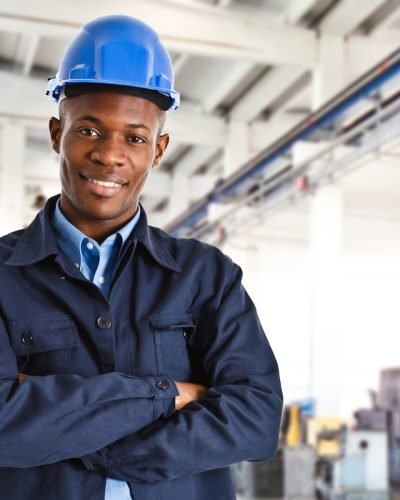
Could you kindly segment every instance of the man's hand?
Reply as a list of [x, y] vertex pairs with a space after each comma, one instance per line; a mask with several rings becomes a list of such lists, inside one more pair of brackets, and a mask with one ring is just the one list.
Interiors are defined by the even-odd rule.
[[196, 401], [204, 397], [207, 392], [207, 388], [201, 385], [197, 384], [182, 382], [178, 382], [174, 381], [180, 394], [175, 398], [175, 406], [177, 411], [181, 409], [192, 401]]
[[20, 373], [18, 374], [19, 378], [19, 384], [23, 383], [26, 378], [28, 378], [28, 375], [23, 373]]

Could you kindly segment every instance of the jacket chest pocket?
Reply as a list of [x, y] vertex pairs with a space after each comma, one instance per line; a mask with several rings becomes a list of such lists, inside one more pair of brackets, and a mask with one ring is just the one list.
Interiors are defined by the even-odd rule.
[[43, 315], [24, 320], [14, 320], [9, 322], [11, 344], [17, 357], [18, 365], [18, 369], [32, 375], [42, 375], [62, 373], [68, 371], [71, 349], [80, 345], [78, 333], [75, 325], [69, 316], [56, 314], [54, 315]]
[[190, 381], [192, 377], [192, 371], [189, 353], [189, 345], [194, 334], [196, 328], [192, 320], [187, 317], [150, 317], [149, 319], [154, 338], [154, 342], [157, 362], [158, 374], [163, 374], [168, 375], [178, 381]]

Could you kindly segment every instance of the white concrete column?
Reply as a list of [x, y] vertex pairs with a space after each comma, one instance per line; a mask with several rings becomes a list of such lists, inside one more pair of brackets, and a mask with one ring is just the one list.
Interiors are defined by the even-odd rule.
[[224, 177], [228, 177], [230, 175], [243, 165], [248, 160], [250, 155], [249, 130], [249, 125], [245, 122], [235, 121], [231, 121], [228, 126], [228, 139], [225, 147], [224, 156]]
[[25, 130], [23, 126], [9, 123], [2, 126], [0, 130], [1, 135], [0, 148], [0, 234], [2, 235], [14, 230], [19, 229], [23, 227], [25, 210], [24, 189], [24, 164], [25, 142]]
[[[235, 207], [232, 203], [225, 203], [211, 202], [208, 207], [207, 219], [209, 223], [213, 223], [217, 222], [218, 227], [225, 228], [226, 220], [224, 219], [220, 222], [218, 222], [221, 217], [223, 217]], [[218, 230], [216, 230], [216, 241], [212, 241], [211, 243], [221, 245], [218, 241], [221, 235], [220, 235]]]
[[318, 54], [318, 62], [313, 74], [313, 88], [312, 103], [313, 109], [316, 109], [332, 97], [342, 89], [346, 82], [346, 44], [344, 38], [332, 35], [325, 34], [319, 39]]
[[172, 220], [183, 212], [189, 205], [190, 195], [194, 198], [196, 197], [194, 193], [190, 193], [190, 181], [189, 177], [181, 172], [178, 172], [173, 174], [171, 181], [171, 190], [169, 202], [168, 215], [168, 220]]
[[341, 336], [342, 235], [343, 213], [343, 196], [340, 187], [332, 186], [325, 186], [320, 188], [310, 200], [310, 246], [311, 268], [311, 321], [310, 392], [316, 401], [317, 415], [322, 416], [334, 416], [339, 414], [340, 408], [340, 351], [345, 348]]

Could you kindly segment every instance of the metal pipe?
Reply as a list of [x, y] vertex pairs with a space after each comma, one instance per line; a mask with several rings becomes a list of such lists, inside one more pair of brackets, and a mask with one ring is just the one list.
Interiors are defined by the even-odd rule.
[[[325, 178], [333, 175], [355, 161], [376, 149], [385, 143], [400, 135], [400, 102], [395, 101], [384, 111], [369, 117], [365, 122], [360, 122], [352, 129], [317, 153], [311, 156], [295, 169], [288, 170], [280, 176], [263, 186], [258, 190], [242, 198], [223, 214], [204, 226], [190, 233], [190, 237], [199, 238], [210, 232], [224, 221], [231, 219], [237, 209], [271, 194], [268, 204], [264, 202], [258, 212], [273, 208], [277, 209], [298, 198], [304, 196], [305, 192], [299, 191], [294, 182], [296, 178], [306, 173], [307, 169], [311, 163], [326, 156], [330, 152], [340, 145], [348, 143], [361, 133], [367, 133], [371, 126], [378, 124], [385, 130], [375, 129], [369, 134], [380, 136], [373, 140], [369, 137], [368, 146], [354, 147], [355, 151], [331, 163], [309, 178], [309, 187], [313, 188]], [[243, 221], [234, 225], [234, 230], [230, 229], [230, 234], [236, 231], [243, 223]], [[394, 115], [397, 117], [385, 123], [385, 119]], [[252, 213], [251, 218], [260, 215]], [[283, 193], [286, 185], [288, 189]]]
[[337, 95], [268, 147], [218, 186], [212, 190], [165, 227], [166, 231], [177, 235], [181, 229], [192, 226], [207, 215], [207, 209], [210, 203], [218, 201], [224, 197], [229, 196], [248, 179], [254, 177], [269, 166], [275, 160], [289, 151], [295, 142], [303, 140], [322, 127], [327, 125], [362, 98], [369, 94], [400, 72], [400, 48], [363, 75]]

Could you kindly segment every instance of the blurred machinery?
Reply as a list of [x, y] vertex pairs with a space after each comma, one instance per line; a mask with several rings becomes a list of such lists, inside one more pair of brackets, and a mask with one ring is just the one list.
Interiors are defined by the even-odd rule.
[[387, 411], [390, 417], [389, 425], [391, 431], [389, 435], [390, 481], [392, 489], [396, 490], [400, 490], [400, 368], [393, 368], [391, 369], [386, 369], [381, 372], [380, 384], [380, 388], [377, 400], [379, 407]]
[[355, 425], [351, 427], [345, 422], [335, 419], [316, 419], [309, 422], [309, 440], [316, 446], [317, 454], [315, 487], [317, 498], [323, 500], [389, 500], [389, 453], [390, 419], [387, 411], [376, 408], [360, 410], [354, 413]]
[[280, 499], [303, 500], [311, 500], [315, 498], [315, 474], [316, 452], [314, 447], [308, 445], [305, 440], [306, 434], [306, 424], [309, 413], [313, 413], [313, 408], [308, 400], [302, 404], [292, 404], [286, 408], [283, 417], [280, 448], [275, 459], [267, 462], [246, 464], [239, 464], [233, 468], [233, 472], [239, 499], [248, 500]]
[[240, 464], [236, 465], [233, 470], [236, 486], [236, 490], [241, 500], [287, 499], [296, 500], [313, 500], [315, 487], [314, 483], [315, 453], [311, 447], [305, 446], [295, 448], [284, 447], [280, 449], [275, 459], [267, 462]]
[[386, 431], [370, 430], [362, 430], [350, 431], [347, 432], [345, 444], [344, 454], [342, 458], [334, 462], [334, 472], [333, 476], [334, 480], [333, 495], [329, 498], [352, 500], [389, 500], [388, 463], [388, 435]]
[[380, 388], [377, 394], [371, 393], [372, 407], [360, 409], [354, 413], [354, 423], [336, 418], [315, 418], [313, 403], [309, 401], [288, 405], [285, 410], [282, 423], [280, 448], [275, 459], [267, 462], [238, 464], [233, 470], [239, 500], [312, 500], [388, 500], [400, 491], [400, 369], [382, 370]]

